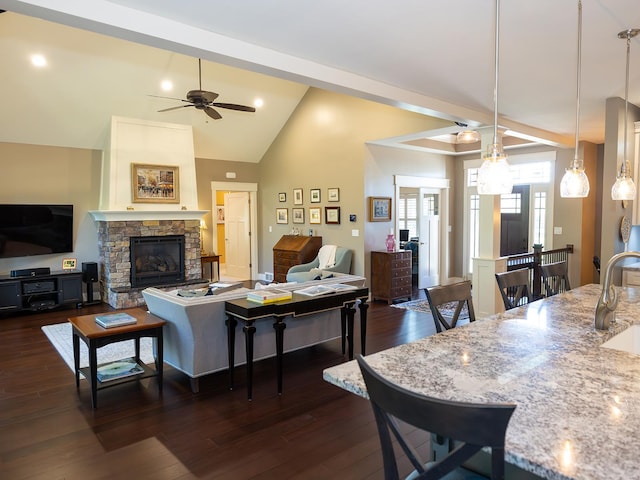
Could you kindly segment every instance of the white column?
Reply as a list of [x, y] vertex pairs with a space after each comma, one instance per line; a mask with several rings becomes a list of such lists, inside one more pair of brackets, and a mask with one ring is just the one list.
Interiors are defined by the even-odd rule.
[[[480, 195], [479, 208], [479, 250], [478, 257], [473, 259], [473, 291], [474, 309], [477, 317], [482, 318], [498, 312], [505, 311], [495, 278], [495, 273], [506, 271], [506, 258], [500, 258], [500, 228], [501, 224], [500, 203], [500, 195]], [[487, 147], [493, 143], [493, 126], [478, 130], [481, 134], [482, 156], [487, 151]], [[498, 130], [498, 140], [501, 141], [502, 131]]]

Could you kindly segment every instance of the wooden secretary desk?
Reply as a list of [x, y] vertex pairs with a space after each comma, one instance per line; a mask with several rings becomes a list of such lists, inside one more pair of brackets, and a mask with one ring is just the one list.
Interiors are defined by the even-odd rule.
[[286, 282], [286, 275], [290, 267], [310, 262], [315, 259], [322, 244], [322, 237], [314, 236], [283, 235], [273, 248], [274, 276], [274, 281], [280, 283]]

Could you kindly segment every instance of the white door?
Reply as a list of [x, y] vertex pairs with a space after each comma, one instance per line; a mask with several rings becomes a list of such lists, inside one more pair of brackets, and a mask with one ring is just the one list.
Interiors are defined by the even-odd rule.
[[433, 189], [421, 188], [418, 206], [418, 223], [419, 237], [418, 260], [418, 288], [424, 288], [440, 284], [440, 195], [439, 191]]
[[226, 275], [232, 277], [242, 279], [250, 279], [251, 275], [251, 253], [250, 230], [250, 211], [249, 192], [233, 192], [224, 194], [225, 214], [225, 255]]

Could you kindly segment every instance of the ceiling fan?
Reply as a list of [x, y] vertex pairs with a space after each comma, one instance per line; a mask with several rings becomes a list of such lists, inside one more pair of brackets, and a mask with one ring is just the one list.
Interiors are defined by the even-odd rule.
[[181, 105], [160, 110], [157, 112], [164, 112], [178, 109], [186, 107], [194, 107], [199, 110], [203, 110], [208, 116], [215, 120], [223, 118], [219, 112], [212, 107], [215, 107], [247, 112], [254, 112], [257, 110], [253, 107], [229, 103], [221, 103], [213, 101], [220, 95], [214, 92], [206, 91], [202, 90], [201, 59], [198, 59], [199, 73], [199, 90], [189, 90], [186, 95], [186, 99], [181, 99], [151, 95], [153, 97], [171, 99], [181, 101], [187, 103], [186, 105]]

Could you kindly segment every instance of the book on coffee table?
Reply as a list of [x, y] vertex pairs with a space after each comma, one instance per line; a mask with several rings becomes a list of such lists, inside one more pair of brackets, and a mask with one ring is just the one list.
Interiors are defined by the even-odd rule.
[[95, 318], [96, 323], [104, 328], [110, 328], [133, 324], [137, 322], [136, 318], [124, 312], [110, 314], [98, 315]]
[[121, 360], [108, 363], [98, 366], [97, 371], [97, 379], [101, 382], [105, 382], [131, 376], [138, 375], [144, 373], [144, 369], [136, 362], [134, 358], [129, 358]]

